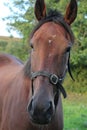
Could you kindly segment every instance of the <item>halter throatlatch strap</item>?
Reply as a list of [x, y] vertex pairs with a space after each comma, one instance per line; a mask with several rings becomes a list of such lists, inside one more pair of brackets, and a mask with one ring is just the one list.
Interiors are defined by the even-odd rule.
[[75, 80], [72, 75], [70, 67], [70, 51], [69, 53], [68, 64], [68, 70], [69, 74], [73, 81], [75, 81]]
[[56, 75], [55, 74], [51, 74], [45, 71], [40, 71], [36, 72], [32, 72], [31, 75], [31, 79], [33, 80], [39, 76], [49, 77], [47, 78], [49, 78], [49, 82], [58, 88], [56, 89], [59, 90], [60, 90], [63, 95], [63, 96], [65, 99], [67, 95], [65, 90], [61, 83], [64, 78], [60, 78]]

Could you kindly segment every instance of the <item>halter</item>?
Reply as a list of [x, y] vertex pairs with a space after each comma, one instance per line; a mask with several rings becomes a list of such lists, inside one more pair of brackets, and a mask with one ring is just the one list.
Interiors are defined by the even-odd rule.
[[65, 99], [66, 97], [66, 92], [64, 88], [61, 83], [63, 80], [65, 76], [62, 78], [60, 78], [55, 74], [50, 73], [46, 71], [39, 71], [37, 72], [32, 72], [31, 75], [31, 79], [32, 81], [39, 76], [48, 77], [50, 83], [56, 87], [59, 92], [59, 89], [62, 93]]
[[[61, 84], [65, 77], [65, 75], [61, 78], [55, 74], [50, 73], [46, 71], [40, 71], [36, 72], [31, 72], [31, 79], [32, 81], [39, 76], [48, 77], [50, 83], [56, 87], [57, 88], [57, 92], [59, 92], [60, 89], [60, 91], [63, 95], [64, 98], [68, 97], [67, 96], [66, 92], [63, 86], [61, 85], [63, 84]], [[68, 71], [69, 74], [73, 81], [74, 80], [75, 81], [72, 75], [70, 67], [70, 53], [69, 51], [69, 56], [67, 65]], [[67, 70], [67, 69], [66, 68], [66, 70]]]

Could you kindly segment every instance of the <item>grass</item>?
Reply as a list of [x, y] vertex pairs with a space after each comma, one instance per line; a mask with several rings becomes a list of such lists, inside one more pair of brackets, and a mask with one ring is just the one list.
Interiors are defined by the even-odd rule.
[[20, 42], [22, 40], [19, 38], [17, 38], [5, 36], [0, 36], [0, 41], [5, 41], [9, 43], [10, 42]]
[[65, 101], [65, 98], [63, 101], [64, 117], [64, 130], [87, 130], [87, 93], [85, 94], [70, 94], [69, 92], [68, 97]]

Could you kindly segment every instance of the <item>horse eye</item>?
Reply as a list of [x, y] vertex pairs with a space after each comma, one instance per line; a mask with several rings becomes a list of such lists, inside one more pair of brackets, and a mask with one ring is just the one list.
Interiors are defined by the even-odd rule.
[[33, 50], [33, 45], [34, 44], [30, 43], [30, 46]]
[[70, 46], [66, 48], [65, 52], [70, 52], [71, 47]]

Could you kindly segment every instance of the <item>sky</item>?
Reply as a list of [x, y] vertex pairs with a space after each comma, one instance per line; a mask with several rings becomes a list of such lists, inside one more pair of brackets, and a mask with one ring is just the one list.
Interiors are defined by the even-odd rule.
[[4, 21], [1, 19], [9, 15], [10, 15], [11, 12], [10, 12], [9, 8], [4, 5], [4, 2], [8, 2], [10, 0], [0, 0], [0, 36], [11, 36], [11, 35], [15, 37], [20, 37], [17, 33], [16, 31], [11, 31], [11, 32], [10, 34], [7, 30], [7, 24], [6, 26], [7, 21]]

